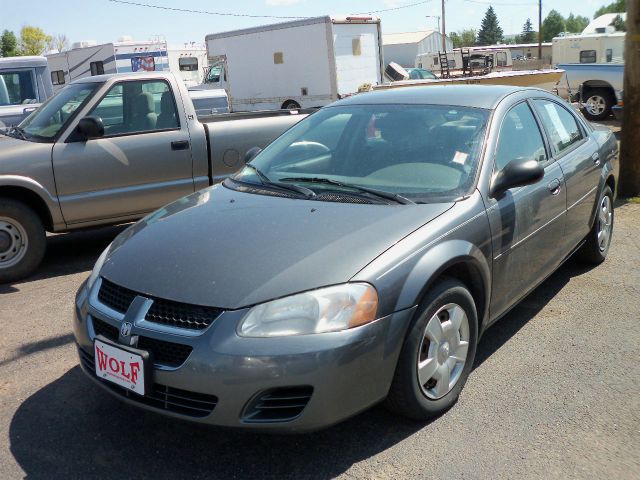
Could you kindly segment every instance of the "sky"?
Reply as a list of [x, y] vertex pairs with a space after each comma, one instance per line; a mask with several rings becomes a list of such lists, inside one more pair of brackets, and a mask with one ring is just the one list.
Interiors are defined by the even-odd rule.
[[[105, 0], [28, 0], [28, 8], [19, 8], [20, 3], [13, 0], [1, 0], [0, 30], [9, 29], [17, 33], [24, 24], [38, 26], [49, 34], [65, 34], [70, 42], [93, 40], [103, 43], [114, 41], [125, 35], [137, 40], [145, 40], [159, 36], [166, 39], [170, 46], [179, 46], [187, 42], [203, 43], [207, 34], [284, 21], [283, 19], [212, 15], [203, 13], [188, 13], [157, 9]], [[210, 0], [130, 0], [151, 5], [242, 15], [306, 17], [310, 16], [350, 14], [405, 7], [375, 14], [381, 18], [383, 33], [406, 32], [437, 28], [439, 22], [434, 16], [441, 14], [441, 0], [352, 0], [237, 0], [233, 3]], [[488, 6], [493, 5], [505, 34], [519, 33], [528, 16], [537, 30], [537, 0], [445, 0], [446, 32], [470, 28], [478, 28]], [[553, 8], [565, 16], [571, 13], [591, 17], [600, 6], [608, 4], [612, 0], [543, 0], [543, 18]]]

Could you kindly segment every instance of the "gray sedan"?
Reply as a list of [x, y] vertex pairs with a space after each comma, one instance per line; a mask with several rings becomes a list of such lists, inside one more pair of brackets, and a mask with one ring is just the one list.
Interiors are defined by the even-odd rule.
[[608, 253], [613, 226], [613, 165], [618, 149], [610, 132], [588, 124], [561, 99], [541, 90], [494, 86], [430, 86], [393, 89], [354, 96], [325, 107], [294, 126], [262, 151], [250, 151], [245, 168], [224, 182], [184, 198], [156, 212], [124, 231], [101, 255], [91, 275], [78, 292], [73, 323], [82, 369], [92, 380], [126, 402], [167, 415], [215, 425], [273, 430], [306, 431], [331, 425], [382, 401], [395, 413], [421, 420], [443, 413], [455, 403], [471, 371], [479, 337], [576, 251], [588, 262], [601, 263]]

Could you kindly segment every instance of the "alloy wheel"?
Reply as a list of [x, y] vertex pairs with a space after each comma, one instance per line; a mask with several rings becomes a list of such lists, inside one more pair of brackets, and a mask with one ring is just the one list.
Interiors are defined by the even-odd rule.
[[598, 214], [598, 229], [597, 236], [599, 248], [601, 252], [605, 251], [607, 249], [611, 234], [612, 227], [613, 211], [611, 207], [611, 201], [610, 196], [606, 195], [602, 198]]
[[597, 95], [593, 95], [587, 99], [585, 103], [585, 107], [589, 114], [596, 116], [601, 115], [606, 109], [606, 100], [601, 96]]

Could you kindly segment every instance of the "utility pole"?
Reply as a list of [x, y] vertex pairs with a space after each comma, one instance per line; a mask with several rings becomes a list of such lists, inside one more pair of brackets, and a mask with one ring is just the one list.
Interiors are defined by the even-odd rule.
[[640, 117], [638, 113], [640, 109], [640, 3], [636, 1], [627, 2], [627, 18], [626, 22], [627, 30], [625, 39], [624, 95], [624, 105], [621, 135], [620, 167], [618, 192], [621, 197], [634, 197], [640, 195], [640, 134]]
[[538, 26], [538, 57], [539, 69], [542, 69], [542, 32], [542, 0], [539, 0], [539, 10], [538, 21], [539, 19]]
[[442, 44], [443, 52], [447, 52], [446, 45], [446, 39], [445, 18], [445, 0], [442, 0]]

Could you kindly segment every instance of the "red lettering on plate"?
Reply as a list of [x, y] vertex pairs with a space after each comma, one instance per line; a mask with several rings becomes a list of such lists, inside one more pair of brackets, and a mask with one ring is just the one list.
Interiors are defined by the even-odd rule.
[[98, 353], [98, 362], [100, 370], [105, 370], [107, 366], [107, 362], [109, 359], [108, 355], [103, 352], [99, 347], [95, 347]]
[[131, 381], [133, 384], [137, 384], [138, 373], [140, 370], [140, 366], [139, 362], [135, 362], [137, 363], [131, 363], [130, 366], [131, 372], [130, 370], [131, 376]]
[[119, 373], [119, 367], [118, 360], [114, 358], [109, 358], [109, 368], [115, 373]]

